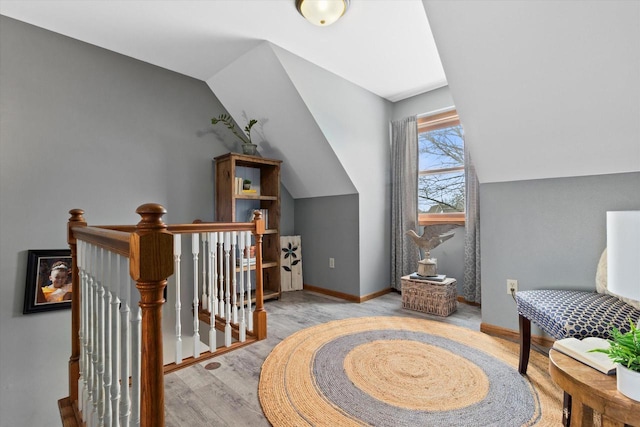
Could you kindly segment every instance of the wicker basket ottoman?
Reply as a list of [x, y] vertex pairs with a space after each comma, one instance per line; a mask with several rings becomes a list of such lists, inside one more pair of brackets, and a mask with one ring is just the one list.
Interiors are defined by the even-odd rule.
[[408, 276], [403, 276], [401, 280], [402, 306], [403, 308], [441, 316], [448, 316], [457, 309], [457, 303], [456, 280], [452, 278], [448, 278], [441, 282], [412, 279]]

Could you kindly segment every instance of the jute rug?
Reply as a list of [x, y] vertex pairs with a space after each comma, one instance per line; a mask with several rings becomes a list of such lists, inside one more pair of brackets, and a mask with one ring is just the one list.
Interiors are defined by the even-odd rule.
[[263, 364], [259, 385], [259, 398], [266, 417], [275, 426], [498, 426], [561, 425], [562, 407], [562, 392], [548, 376], [548, 358], [532, 350], [528, 370], [528, 377], [522, 377], [517, 371], [519, 349], [517, 344], [464, 328], [428, 320], [398, 317], [366, 317], [334, 321], [302, 330], [288, 337], [275, 347]]

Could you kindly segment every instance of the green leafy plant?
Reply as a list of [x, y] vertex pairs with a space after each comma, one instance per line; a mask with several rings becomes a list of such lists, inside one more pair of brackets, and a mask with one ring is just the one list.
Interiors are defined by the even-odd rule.
[[245, 134], [240, 133], [236, 128], [234, 123], [229, 115], [225, 114], [221, 114], [216, 118], [212, 118], [212, 124], [215, 125], [219, 123], [224, 124], [237, 138], [241, 140], [243, 144], [251, 144], [251, 128], [259, 122], [254, 119], [249, 120], [248, 124], [245, 126], [244, 130]]
[[633, 320], [629, 318], [630, 327], [630, 331], [623, 333], [617, 328], [612, 328], [611, 339], [609, 339], [610, 347], [607, 349], [596, 349], [590, 351], [594, 352], [606, 353], [613, 362], [624, 366], [631, 371], [640, 372], [640, 320], [634, 325]]

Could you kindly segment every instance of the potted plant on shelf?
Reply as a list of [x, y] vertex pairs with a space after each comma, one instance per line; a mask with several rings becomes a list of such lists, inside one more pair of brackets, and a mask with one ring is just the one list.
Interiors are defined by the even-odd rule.
[[243, 134], [237, 131], [235, 124], [232, 120], [231, 116], [225, 114], [221, 114], [216, 118], [212, 118], [212, 124], [215, 125], [219, 123], [223, 123], [237, 138], [241, 140], [242, 144], [242, 148], [243, 154], [254, 155], [256, 154], [256, 149], [257, 145], [252, 143], [251, 138], [251, 128], [259, 122], [254, 119], [250, 119], [244, 130], [245, 133]]
[[634, 326], [633, 320], [629, 318], [630, 326], [630, 331], [623, 333], [617, 328], [612, 328], [611, 339], [608, 340], [610, 344], [609, 348], [605, 349], [595, 349], [590, 351], [606, 353], [612, 361], [617, 364], [617, 387], [620, 392], [633, 400], [640, 401], [640, 318]]

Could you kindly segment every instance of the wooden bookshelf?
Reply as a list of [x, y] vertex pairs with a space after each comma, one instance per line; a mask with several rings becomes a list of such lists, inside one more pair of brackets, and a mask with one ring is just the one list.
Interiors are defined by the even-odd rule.
[[[231, 222], [247, 222], [249, 218], [249, 212], [255, 209], [266, 209], [268, 218], [265, 225], [266, 230], [263, 236], [263, 277], [264, 299], [272, 299], [280, 297], [280, 186], [280, 171], [281, 161], [236, 153], [229, 153], [215, 158], [215, 211], [216, 221]], [[252, 179], [252, 188], [256, 189], [257, 193], [248, 194], [236, 191], [236, 181], [238, 177]]]

